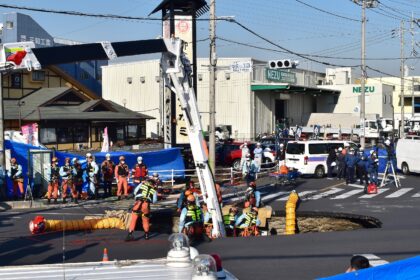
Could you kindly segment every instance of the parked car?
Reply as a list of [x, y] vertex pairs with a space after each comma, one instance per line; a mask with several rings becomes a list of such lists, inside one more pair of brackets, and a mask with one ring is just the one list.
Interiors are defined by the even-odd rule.
[[[239, 147], [245, 142], [231, 142], [229, 143], [219, 144], [216, 148], [216, 161], [219, 165], [228, 166], [232, 166], [236, 171], [241, 169], [240, 162], [241, 164], [242, 151]], [[264, 151], [263, 156], [263, 163], [269, 164], [275, 162], [275, 150], [268, 146], [261, 145]], [[254, 143], [248, 143], [248, 146], [251, 152], [251, 156], [253, 156], [253, 151], [257, 145]]]
[[318, 178], [324, 177], [326, 173], [327, 167], [326, 161], [328, 156], [328, 153], [331, 148], [335, 148], [344, 147], [345, 142], [355, 149], [357, 149], [357, 145], [352, 142], [337, 140], [310, 140], [308, 141], [289, 141], [286, 147], [286, 153], [285, 160], [286, 166], [297, 169], [301, 174], [312, 175]]

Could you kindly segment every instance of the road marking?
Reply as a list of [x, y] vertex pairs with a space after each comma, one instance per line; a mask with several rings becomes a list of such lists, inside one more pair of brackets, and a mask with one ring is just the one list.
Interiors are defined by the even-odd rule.
[[362, 196], [358, 197], [361, 199], [366, 199], [374, 197], [387, 191], [388, 190], [390, 189], [388, 188], [380, 188], [378, 189], [376, 194], [366, 194]]
[[[309, 191], [304, 191], [297, 194], [299, 195], [297, 196], [302, 197], [308, 194], [316, 192], [316, 190], [311, 190]], [[277, 201], [284, 201], [288, 200], [289, 196], [285, 196], [287, 197], [283, 197], [276, 200]]]
[[393, 193], [385, 197], [386, 198], [392, 198], [399, 197], [407, 193], [413, 189], [414, 188], [402, 188]]
[[[263, 201], [278, 197], [279, 196], [286, 194], [288, 194], [291, 192], [282, 191], [281, 192], [273, 193], [275, 194], [268, 195], [262, 198]], [[286, 197], [288, 197], [287, 195]]]
[[373, 267], [379, 266], [381, 265], [388, 264], [389, 262], [385, 260], [382, 259], [376, 255], [372, 254], [355, 254], [354, 256], [358, 255], [366, 257], [369, 261], [369, 264]]
[[334, 188], [328, 191], [311, 196], [308, 197], [304, 200], [316, 200], [322, 198], [324, 198], [336, 193], [343, 191], [343, 189], [339, 188]]
[[344, 199], [352, 196], [356, 194], [362, 193], [365, 190], [361, 189], [356, 189], [358, 190], [353, 190], [340, 195], [332, 198], [330, 198], [335, 200], [338, 199]]
[[411, 197], [420, 197], [420, 192], [415, 194]]
[[[404, 175], [397, 175], [396, 173], [396, 176], [400, 179], [406, 179], [406, 176]], [[378, 173], [378, 179], [382, 179], [384, 175], [384, 173]], [[388, 175], [394, 176], [393, 175], [392, 173], [388, 173]]]
[[349, 186], [357, 188], [361, 188], [364, 189], [364, 186], [359, 184], [355, 184], [352, 183], [350, 184], [347, 185]]

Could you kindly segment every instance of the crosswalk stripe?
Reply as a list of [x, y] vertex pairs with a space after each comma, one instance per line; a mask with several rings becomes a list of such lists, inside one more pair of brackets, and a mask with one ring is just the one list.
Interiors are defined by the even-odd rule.
[[360, 188], [364, 189], [364, 186], [362, 185], [356, 184], [350, 183], [352, 184], [348, 184], [348, 186], [355, 187], [356, 188]]
[[388, 190], [390, 189], [388, 188], [379, 188], [377, 193], [375, 194], [366, 194], [362, 196], [358, 197], [361, 199], [366, 199], [374, 197], [387, 191]]
[[386, 198], [392, 198], [399, 197], [407, 193], [413, 189], [414, 188], [402, 188], [393, 193], [385, 197]]
[[[280, 192], [274, 193], [263, 197], [262, 200], [264, 201], [269, 200], [276, 197], [286, 194], [288, 194], [291, 192], [282, 191]], [[287, 195], [286, 197], [288, 197]]]
[[343, 191], [343, 189], [338, 188], [334, 188], [328, 191], [311, 196], [308, 197], [304, 200], [316, 200], [322, 198], [327, 197], [333, 194]]
[[[316, 190], [311, 190], [309, 191], [305, 191], [298, 193], [299, 197], [301, 197], [301, 198], [306, 195], [312, 193], [316, 192]], [[284, 201], [288, 200], [289, 196], [285, 196], [287, 197], [283, 197], [276, 200], [278, 201]]]
[[415, 194], [411, 197], [420, 197], [420, 192]]
[[343, 194], [339, 195], [335, 197], [331, 198], [332, 199], [336, 200], [337, 199], [343, 199], [347, 198], [356, 194], [358, 194], [364, 191], [363, 189], [358, 189], [356, 190], [352, 190]]

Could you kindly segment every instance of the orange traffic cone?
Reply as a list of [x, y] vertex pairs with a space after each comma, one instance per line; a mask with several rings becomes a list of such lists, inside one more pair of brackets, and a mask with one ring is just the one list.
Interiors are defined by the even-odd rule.
[[108, 255], [108, 251], [107, 248], [104, 248], [103, 254], [103, 258], [102, 261], [105, 262], [109, 261]]

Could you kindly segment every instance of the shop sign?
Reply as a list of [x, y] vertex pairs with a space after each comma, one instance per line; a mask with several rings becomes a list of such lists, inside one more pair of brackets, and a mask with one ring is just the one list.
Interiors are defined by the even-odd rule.
[[296, 84], [296, 74], [291, 72], [282, 71], [282, 70], [266, 68], [266, 79], [269, 81], [277, 82], [279, 83], [283, 83]]
[[[374, 93], [375, 91], [375, 86], [365, 86], [365, 93]], [[353, 93], [361, 93], [362, 89], [361, 91], [361, 86], [356, 86], [354, 87], [353, 88]]]

